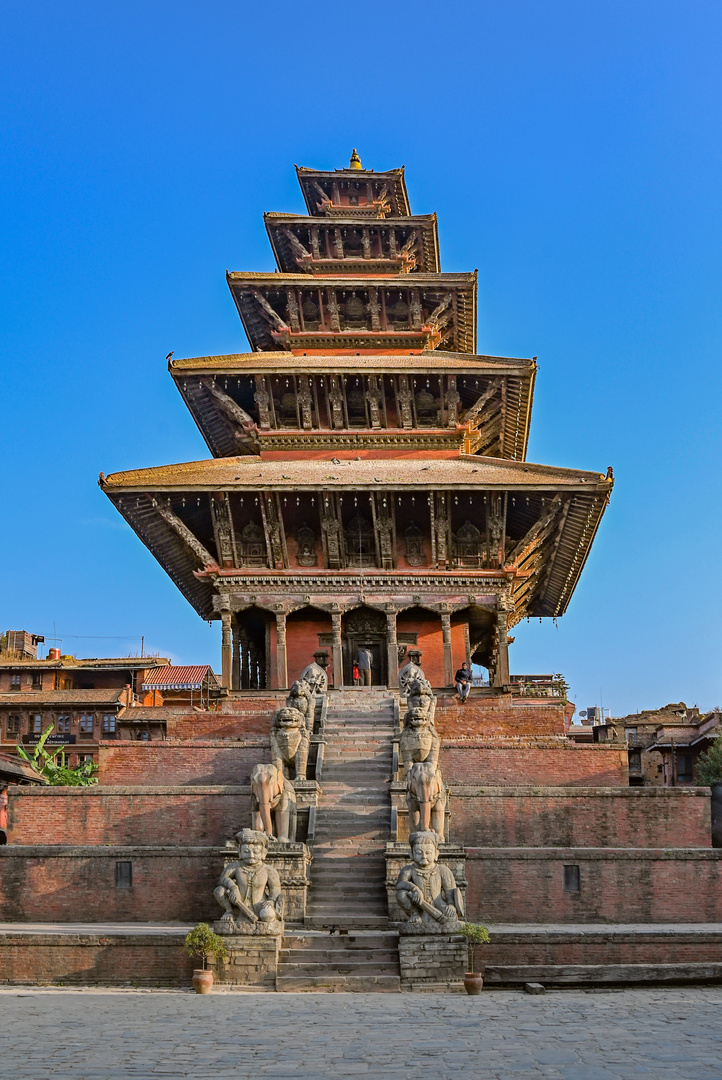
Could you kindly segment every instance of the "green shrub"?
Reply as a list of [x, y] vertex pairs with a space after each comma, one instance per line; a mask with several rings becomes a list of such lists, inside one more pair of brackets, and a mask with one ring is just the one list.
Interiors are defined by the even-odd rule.
[[488, 929], [481, 924], [469, 923], [463, 923], [459, 931], [467, 940], [469, 967], [470, 972], [474, 973], [475, 956], [476, 952], [481, 945], [489, 942], [490, 938]]
[[44, 747], [55, 726], [51, 724], [43, 733], [34, 748], [32, 755], [28, 755], [24, 748], [18, 743], [17, 748], [18, 756], [27, 762], [53, 786], [89, 786], [97, 784], [98, 765], [92, 761], [87, 761], [71, 767], [67, 764], [63, 746], [50, 751]]
[[209, 957], [213, 957], [217, 960], [225, 959], [227, 955], [227, 949], [223, 940], [219, 935], [212, 931], [207, 923], [199, 923], [193, 930], [188, 933], [185, 939], [185, 947], [190, 956], [201, 958], [203, 971], [207, 969]]
[[698, 786], [711, 786], [722, 782], [722, 738], [718, 737], [709, 749], [700, 755], [695, 768], [695, 779]]

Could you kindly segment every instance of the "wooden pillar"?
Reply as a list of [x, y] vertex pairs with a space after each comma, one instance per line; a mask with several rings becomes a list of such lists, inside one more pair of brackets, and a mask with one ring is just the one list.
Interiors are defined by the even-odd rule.
[[451, 615], [447, 612], [442, 612], [441, 617], [443, 644], [445, 685], [452, 686], [454, 674], [452, 649], [451, 628]]
[[222, 632], [221, 655], [221, 664], [222, 676], [221, 683], [224, 688], [230, 689], [232, 685], [232, 656], [231, 633], [231, 614], [229, 610], [224, 610], [221, 612]]
[[276, 662], [277, 688], [282, 689], [288, 689], [287, 651], [286, 642], [286, 620], [287, 616], [285, 611], [275, 612], [276, 620], [277, 643], [276, 646]]
[[332, 657], [334, 673], [334, 687], [340, 690], [343, 686], [343, 665], [342, 642], [341, 630], [342, 624], [342, 612], [332, 612]]
[[233, 628], [232, 657], [232, 676], [231, 685], [233, 690], [238, 690], [242, 688], [241, 679], [241, 671], [240, 648], [241, 647], [240, 636], [241, 632], [237, 620]]
[[397, 612], [394, 610], [386, 610], [387, 626], [386, 632], [387, 642], [387, 684], [389, 688], [394, 688], [398, 686], [398, 654], [397, 631]]
[[497, 613], [497, 658], [494, 675], [494, 687], [502, 687], [510, 683], [509, 669], [508, 646], [507, 634], [508, 630], [507, 619], [507, 614], [504, 610]]

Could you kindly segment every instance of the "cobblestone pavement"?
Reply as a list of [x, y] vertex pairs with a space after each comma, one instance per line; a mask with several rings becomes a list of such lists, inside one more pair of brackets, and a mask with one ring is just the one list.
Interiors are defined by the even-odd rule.
[[562, 991], [534, 997], [518, 992], [493, 991], [474, 998], [450, 994], [270, 994], [218, 993], [206, 997], [178, 991], [7, 989], [0, 990], [0, 1076], [21, 1080], [74, 1077], [78, 1080], [141, 1080], [145, 1078], [292, 1078], [296, 1080], [393, 1077], [444, 1080], [523, 1080], [528, 1077], [573, 1080], [722, 1080], [722, 988], [635, 990], [597, 992]]

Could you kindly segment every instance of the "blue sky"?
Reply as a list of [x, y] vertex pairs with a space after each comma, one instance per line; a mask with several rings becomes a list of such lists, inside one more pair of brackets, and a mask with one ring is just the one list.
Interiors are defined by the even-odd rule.
[[243, 351], [246, 342], [223, 277], [226, 269], [271, 269], [262, 211], [303, 209], [292, 164], [340, 168], [356, 145], [365, 165], [379, 170], [404, 164], [413, 211], [438, 211], [443, 270], [479, 269], [479, 352], [540, 358], [529, 459], [551, 464], [616, 472], [616, 490], [570, 608], [558, 623], [519, 625], [510, 658], [515, 672], [563, 671], [579, 708], [601, 701], [617, 714], [681, 699], [708, 708], [720, 703], [720, 378], [722, 233], [719, 198], [722, 7], [718, 2], [501, 0], [435, 4], [419, 2], [204, 4], [161, 0], [57, 3], [7, 0], [3, 7], [0, 83], [2, 446], [4, 493], [0, 626], [62, 636], [64, 650], [87, 655], [123, 654], [144, 646], [183, 662], [219, 662], [219, 630], [202, 622], [98, 490], [97, 473], [206, 457], [203, 441], [167, 375], [164, 357]]

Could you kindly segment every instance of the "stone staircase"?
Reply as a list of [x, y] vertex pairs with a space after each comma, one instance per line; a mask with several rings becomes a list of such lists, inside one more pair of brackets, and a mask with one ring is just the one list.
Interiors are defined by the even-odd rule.
[[[385, 846], [390, 837], [390, 791], [394, 713], [394, 700], [385, 690], [367, 689], [331, 693], [325, 724], [325, 754], [317, 819], [304, 932], [287, 932], [280, 955], [277, 979], [277, 990], [399, 990], [397, 935], [388, 932], [388, 913], [385, 880]], [[348, 936], [328, 932], [333, 928], [348, 930]]]

